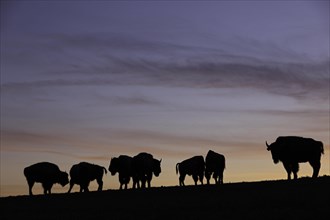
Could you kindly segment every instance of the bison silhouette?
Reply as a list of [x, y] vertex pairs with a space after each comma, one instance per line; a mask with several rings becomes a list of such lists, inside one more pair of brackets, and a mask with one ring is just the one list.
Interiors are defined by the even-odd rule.
[[145, 152], [143, 152], [133, 157], [132, 165], [133, 163], [133, 188], [139, 188], [141, 182], [141, 188], [146, 188], [146, 183], [148, 184], [148, 188], [152, 187], [151, 186], [151, 182], [153, 174], [157, 177], [160, 175], [161, 171], [161, 160], [158, 160], [152, 157], [154, 156], [150, 154]]
[[113, 176], [118, 172], [119, 175], [120, 189], [122, 189], [124, 184], [124, 188], [127, 189], [127, 185], [128, 185], [133, 174], [132, 166], [133, 160], [133, 158], [129, 156], [125, 155], [120, 155], [119, 157], [115, 157], [111, 159], [109, 167], [109, 170], [112, 176]]
[[179, 184], [180, 186], [184, 186], [185, 184], [184, 185], [185, 176], [187, 175], [191, 176], [192, 174], [192, 177], [195, 183], [196, 186], [199, 179], [199, 181], [200, 181], [203, 186], [203, 181], [205, 166], [205, 164], [203, 156], [194, 156], [194, 157], [187, 159], [181, 162], [176, 164], [176, 174], [180, 173], [179, 174]]
[[211, 150], [209, 150], [206, 157], [205, 162], [206, 165], [205, 170], [205, 177], [207, 181], [207, 184], [210, 184], [210, 179], [212, 174], [216, 184], [223, 184], [223, 174], [225, 167], [225, 157], [221, 154], [215, 152]]
[[274, 163], [276, 164], [281, 161], [287, 173], [287, 179], [290, 180], [291, 178], [291, 172], [296, 180], [298, 176], [297, 174], [299, 170], [299, 163], [309, 162], [313, 169], [313, 173], [312, 177], [315, 178], [317, 177], [321, 166], [321, 161], [320, 163], [321, 156], [324, 152], [323, 144], [321, 141], [317, 141], [311, 138], [298, 137], [294, 136], [279, 136], [275, 142], [269, 145], [266, 140], [267, 151], [271, 151], [272, 158]]
[[33, 187], [35, 182], [41, 183], [44, 190], [44, 194], [51, 194], [51, 189], [53, 185], [53, 184], [58, 183], [62, 185], [63, 187], [67, 184], [69, 183], [68, 176], [69, 175], [65, 172], [61, 171], [57, 165], [49, 162], [40, 162], [27, 167], [24, 170], [24, 174], [26, 178], [29, 188], [29, 195], [33, 195], [32, 190]]
[[73, 165], [71, 169], [70, 170], [70, 178], [71, 176], [70, 183], [70, 187], [68, 191], [68, 193], [70, 193], [75, 183], [76, 184], [80, 186], [80, 192], [89, 192], [89, 189], [88, 189], [90, 182], [96, 180], [98, 184], [98, 191], [102, 191], [103, 185], [103, 174], [108, 172], [107, 171], [104, 167], [98, 165], [87, 163], [89, 162], [81, 162], [78, 164]]

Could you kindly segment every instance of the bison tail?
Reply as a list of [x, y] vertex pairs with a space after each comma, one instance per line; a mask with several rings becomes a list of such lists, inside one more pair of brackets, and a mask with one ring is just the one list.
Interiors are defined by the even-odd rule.
[[180, 173], [179, 172], [179, 169], [178, 168], [180, 163], [177, 163], [176, 166], [176, 174]]
[[107, 174], [107, 171], [105, 167], [103, 167], [104, 173]]

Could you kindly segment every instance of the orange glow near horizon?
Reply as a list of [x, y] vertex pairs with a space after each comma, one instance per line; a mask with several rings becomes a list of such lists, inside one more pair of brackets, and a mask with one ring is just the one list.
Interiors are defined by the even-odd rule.
[[[274, 165], [269, 151], [265, 151], [253, 156], [249, 155], [246, 156], [235, 153], [230, 153], [226, 155], [226, 168], [224, 172], [224, 183], [246, 182], [250, 182], [268, 180], [286, 179], [286, 173], [281, 163]], [[9, 169], [2, 166], [1, 169], [1, 197], [24, 195], [28, 195], [28, 187], [22, 171], [25, 167], [17, 167]], [[175, 164], [187, 158], [188, 155], [179, 155], [175, 157], [171, 154], [171, 157], [158, 157], [161, 153], [159, 152], [153, 154], [157, 155], [156, 159], [162, 159], [162, 174], [158, 177], [153, 177], [152, 183], [152, 187], [171, 186], [178, 186], [178, 176], [175, 172]], [[118, 173], [113, 177], [109, 172], [103, 176], [104, 185], [103, 190], [115, 190], [119, 189]], [[325, 145], [325, 153], [321, 159], [321, 168], [318, 176], [329, 175], [330, 171], [329, 145]], [[300, 169], [298, 173], [298, 177], [311, 177], [312, 173], [312, 169], [308, 163], [299, 163]], [[96, 160], [85, 158], [87, 160], [76, 160], [76, 163], [83, 161], [88, 161], [103, 166], [108, 169], [110, 158], [109, 161], [103, 159], [101, 160]], [[72, 160], [65, 160], [67, 161], [58, 162], [60, 169], [68, 172], [73, 164]], [[69, 185], [62, 187], [58, 184], [54, 184], [52, 191], [52, 193], [66, 193], [69, 187]], [[43, 194], [42, 188], [40, 183], [36, 183], [33, 188], [33, 194]], [[89, 187], [90, 191], [97, 191], [97, 185], [96, 181], [92, 181]], [[186, 176], [185, 181], [186, 185], [193, 185], [194, 183], [191, 176]], [[79, 186], [75, 185], [72, 192], [79, 192]], [[132, 186], [132, 180], [129, 185], [130, 189]], [[213, 180], [211, 178], [211, 184], [213, 184]], [[204, 184], [207, 182], [204, 178]], [[6, 162], [2, 162], [2, 164], [6, 164]], [[2, 178], [6, 176], [6, 180]]]

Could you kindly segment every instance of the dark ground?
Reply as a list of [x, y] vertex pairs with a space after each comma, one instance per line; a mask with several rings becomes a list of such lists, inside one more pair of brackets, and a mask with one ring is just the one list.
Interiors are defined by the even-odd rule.
[[330, 212], [330, 175], [315, 179], [305, 178], [290, 182], [285, 180], [238, 183], [228, 183], [221, 186], [209, 186], [163, 187], [147, 189], [130, 190], [109, 190], [100, 192], [62, 194], [53, 194], [49, 196], [37, 195], [32, 197], [26, 196], [21, 196], [0, 198], [1, 219], [78, 219], [82, 220], [89, 219], [161, 219], [245, 219], [281, 220], [286, 219], [328, 219]]

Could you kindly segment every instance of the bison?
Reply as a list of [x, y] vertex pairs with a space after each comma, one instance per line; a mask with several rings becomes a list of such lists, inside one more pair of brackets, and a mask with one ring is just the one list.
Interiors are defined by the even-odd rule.
[[205, 177], [207, 181], [207, 184], [210, 184], [210, 180], [212, 173], [216, 184], [223, 184], [223, 174], [225, 167], [225, 157], [221, 154], [215, 152], [211, 150], [209, 150], [206, 157], [205, 162], [206, 165], [205, 170]]
[[294, 136], [279, 136], [275, 142], [269, 145], [266, 140], [267, 151], [271, 151], [272, 158], [274, 163], [276, 164], [281, 161], [288, 175], [286, 179], [290, 180], [292, 171], [294, 175], [294, 179], [297, 179], [298, 175], [297, 175], [299, 168], [299, 163], [309, 162], [313, 169], [313, 178], [317, 178], [321, 165], [321, 161], [320, 163], [321, 156], [324, 152], [323, 144], [321, 141], [317, 141], [311, 138], [298, 137]]
[[152, 155], [148, 153], [143, 152], [133, 157], [133, 187], [134, 188], [138, 188], [140, 187], [139, 183], [141, 182], [141, 187], [144, 188], [146, 187], [146, 181], [148, 184], [148, 188], [152, 187], [151, 186], [152, 175], [154, 174], [157, 178], [160, 175], [161, 171], [161, 160], [154, 159]]
[[110, 162], [109, 168], [108, 168], [110, 172], [113, 177], [118, 171], [119, 175], [120, 189], [122, 189], [124, 184], [125, 189], [127, 189], [127, 186], [130, 181], [130, 179], [132, 176], [132, 164], [133, 158], [129, 156], [123, 155], [121, 155], [117, 158], [112, 158]]
[[33, 195], [32, 190], [32, 188], [35, 182], [41, 183], [44, 190], [44, 194], [51, 194], [51, 189], [53, 185], [53, 184], [58, 183], [62, 185], [62, 187], [69, 183], [68, 177], [67, 173], [60, 170], [58, 166], [52, 163], [48, 162], [40, 162], [27, 167], [24, 170], [24, 174], [26, 178], [29, 188], [29, 195]]
[[103, 182], [102, 178], [104, 173], [106, 174], [107, 172], [106, 168], [103, 167], [98, 165], [92, 164], [85, 162], [81, 162], [81, 163], [73, 165], [71, 169], [70, 170], [70, 178], [71, 176], [70, 183], [70, 187], [68, 191], [68, 193], [70, 193], [74, 185], [75, 184], [80, 185], [80, 192], [88, 192], [89, 190], [88, 188], [91, 181], [96, 180], [98, 184], [98, 191], [102, 191], [103, 186]]
[[203, 181], [205, 166], [205, 164], [203, 156], [194, 156], [194, 157], [187, 159], [181, 162], [176, 164], [176, 174], [180, 173], [179, 180], [179, 184], [180, 186], [184, 186], [185, 184], [184, 185], [185, 176], [188, 175], [192, 175], [192, 177], [195, 183], [196, 186], [197, 184], [198, 178], [201, 183], [203, 186]]

